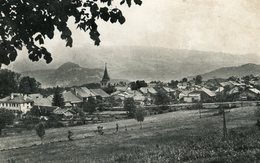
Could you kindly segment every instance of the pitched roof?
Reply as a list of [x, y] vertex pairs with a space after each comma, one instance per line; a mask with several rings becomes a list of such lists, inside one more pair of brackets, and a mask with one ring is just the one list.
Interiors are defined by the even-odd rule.
[[4, 98], [0, 99], [1, 104], [2, 103], [4, 102], [13, 103], [26, 103], [33, 102], [33, 100], [31, 100], [31, 99], [27, 97], [22, 95], [23, 94], [16, 94], [12, 96], [14, 97], [12, 99], [11, 96], [13, 95], [9, 96], [8, 96]]
[[91, 92], [88, 88], [84, 87], [79, 87], [81, 88], [74, 88], [76, 95], [76, 96], [80, 96], [82, 98], [88, 97], [92, 97], [96, 95], [95, 94]]
[[139, 89], [142, 93], [146, 94], [149, 93], [153, 94], [156, 94], [158, 92], [152, 87], [142, 87]]
[[260, 94], [260, 91], [259, 90], [255, 88], [248, 89], [250, 90], [250, 91], [256, 94]]
[[167, 87], [163, 87], [164, 90], [169, 93], [171, 92], [175, 92], [176, 91], [171, 88]]
[[62, 93], [64, 100], [64, 102], [68, 102], [75, 103], [81, 102], [81, 99], [80, 99], [76, 96], [70, 91], [66, 92], [64, 92]]
[[203, 87], [203, 88], [200, 89], [208, 95], [212, 97], [216, 96], [215, 92], [212, 91], [208, 89]]
[[95, 96], [101, 96], [103, 98], [109, 97], [109, 96], [104, 90], [100, 89], [90, 89], [91, 92], [95, 94]]
[[29, 94], [28, 97], [29, 98], [34, 101], [34, 105], [41, 106], [52, 106], [52, 98], [51, 96], [45, 97], [39, 93], [35, 94]]

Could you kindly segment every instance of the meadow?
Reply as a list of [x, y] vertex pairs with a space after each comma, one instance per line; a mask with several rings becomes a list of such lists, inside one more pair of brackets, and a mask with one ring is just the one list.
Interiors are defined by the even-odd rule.
[[[119, 121], [100, 124], [80, 126], [66, 128], [50, 129], [46, 131], [46, 136], [42, 145], [34, 131], [29, 131], [13, 136], [0, 138], [0, 162], [7, 162], [11, 160], [15, 162], [41, 162], [60, 163], [67, 162], [71, 163], [80, 162], [132, 162], [214, 162], [257, 162], [260, 158], [260, 132], [255, 125], [256, 121], [255, 113], [256, 107], [251, 105], [251, 107], [233, 108], [226, 115], [228, 134], [227, 138], [223, 140], [222, 121], [222, 116], [217, 114], [218, 110], [203, 110], [200, 118], [198, 110], [180, 111], [146, 117], [143, 123], [143, 129], [140, 129], [139, 123], [133, 119]], [[100, 135], [93, 131], [101, 124], [104, 128], [104, 135]], [[74, 141], [67, 141], [67, 131], [70, 130], [74, 133]], [[119, 123], [119, 132], [115, 132], [115, 124]]]

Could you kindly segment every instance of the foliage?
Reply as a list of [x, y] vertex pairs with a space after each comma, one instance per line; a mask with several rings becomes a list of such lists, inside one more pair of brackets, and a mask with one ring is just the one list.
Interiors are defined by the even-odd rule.
[[90, 113], [88, 114], [93, 114], [96, 110], [97, 106], [97, 102], [96, 101], [93, 97], [89, 97], [88, 100], [89, 101], [84, 101], [83, 104], [83, 109], [84, 111]]
[[22, 119], [23, 127], [25, 127], [27, 129], [32, 129], [36, 126], [35, 125], [39, 123], [40, 121], [39, 117], [34, 116], [29, 114], [28, 114]]
[[81, 85], [81, 87], [87, 87], [89, 89], [97, 89], [101, 88], [101, 87], [100, 83], [89, 83]]
[[195, 78], [195, 83], [196, 85], [200, 85], [202, 82], [202, 76], [201, 75], [197, 75]]
[[139, 108], [137, 109], [136, 109], [135, 113], [135, 117], [138, 122], [140, 122], [141, 128], [142, 130], [142, 122], [144, 121], [145, 113], [144, 109], [143, 108]]
[[28, 76], [21, 78], [19, 85], [19, 91], [22, 93], [26, 94], [37, 93], [39, 90], [41, 84], [35, 80], [35, 79]]
[[169, 87], [173, 88], [177, 88], [179, 82], [180, 81], [176, 80], [177, 81], [171, 80], [170, 84], [169, 82], [168, 85]]
[[196, 110], [203, 109], [203, 106], [201, 102], [199, 102], [197, 103], [192, 105], [191, 108], [192, 110]]
[[126, 110], [129, 118], [134, 118], [135, 114], [136, 108], [135, 102], [133, 98], [126, 98], [124, 101], [124, 110]]
[[63, 106], [64, 108], [65, 102], [64, 104], [64, 99], [61, 93], [61, 89], [58, 87], [56, 87], [53, 97], [52, 102], [52, 106], [57, 106], [62, 108]]
[[107, 87], [102, 88], [107, 94], [111, 94], [116, 91], [116, 89], [114, 85], [113, 87], [110, 83]]
[[155, 104], [158, 105], [162, 105], [161, 108], [164, 109], [168, 109], [168, 106], [166, 105], [169, 105], [171, 100], [170, 101], [170, 97], [163, 91], [159, 89], [158, 88], [155, 98]]
[[7, 126], [5, 125], [9, 125], [13, 124], [13, 122], [15, 118], [15, 116], [12, 111], [10, 111], [6, 109], [0, 108], [0, 136], [1, 134], [2, 129], [3, 129]]
[[36, 131], [37, 136], [39, 136], [41, 140], [42, 141], [44, 137], [45, 133], [45, 128], [43, 123], [41, 121], [36, 127], [35, 129]]
[[182, 81], [183, 82], [187, 82], [189, 80], [187, 78], [183, 78]]
[[60, 122], [61, 118], [59, 115], [51, 114], [52, 115], [48, 116], [48, 120], [47, 120], [46, 124], [48, 128], [52, 128], [53, 126], [53, 128], [64, 127], [64, 125]]
[[[30, 0], [2, 0], [0, 8], [0, 50], [1, 54], [0, 63], [7, 65], [16, 60], [17, 54], [17, 50], [22, 50], [23, 46], [28, 50], [29, 59], [33, 61], [38, 61], [43, 57], [48, 64], [52, 61], [52, 57], [45, 47], [41, 46], [47, 38], [53, 40], [55, 28], [61, 33], [61, 39], [66, 41], [66, 46], [72, 47], [73, 41], [71, 31], [67, 24], [70, 18], [74, 18], [76, 24], [79, 29], [89, 33], [90, 38], [94, 41], [96, 46], [100, 44], [100, 35], [96, 21], [100, 19], [107, 22], [115, 23], [119, 22], [121, 24], [125, 23], [125, 18], [122, 13], [121, 10], [113, 6], [117, 4], [111, 0], [89, 0], [85, 1], [81, 0], [47, 0], [34, 2]], [[124, 5], [125, 1], [130, 8], [132, 0], [121, 0], [120, 5]], [[134, 4], [142, 5], [142, 0], [133, 0]]]
[[114, 99], [115, 98], [111, 96], [107, 98], [106, 97], [105, 102], [108, 103], [108, 106], [113, 107], [120, 106], [120, 104]]
[[132, 82], [131, 81], [130, 86], [132, 90], [137, 90], [141, 88], [142, 87], [146, 87], [149, 85], [143, 80], [137, 80], [136, 82]]
[[[14, 92], [17, 92], [18, 91], [18, 87], [20, 74], [13, 72], [9, 70], [3, 69], [4, 70], [0, 70], [0, 98], [6, 97], [7, 96]], [[1, 53], [0, 57], [2, 55]]]

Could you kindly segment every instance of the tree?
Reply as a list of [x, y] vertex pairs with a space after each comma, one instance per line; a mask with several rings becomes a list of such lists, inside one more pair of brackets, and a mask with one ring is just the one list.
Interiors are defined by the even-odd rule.
[[102, 88], [107, 94], [111, 94], [116, 91], [116, 90], [115, 86], [114, 86], [110, 84], [107, 85], [109, 86]]
[[19, 91], [22, 93], [28, 94], [33, 93], [37, 93], [39, 90], [41, 83], [37, 82], [35, 79], [28, 76], [25, 77], [24, 77], [20, 80], [19, 87]]
[[187, 78], [183, 78], [182, 81], [183, 82], [187, 82], [189, 80]]
[[195, 79], [195, 83], [196, 85], [200, 85], [202, 82], [202, 76], [201, 75], [197, 75]]
[[138, 108], [137, 110], [136, 108], [135, 117], [138, 122], [140, 122], [140, 129], [142, 129], [142, 122], [144, 121], [145, 113], [143, 109], [144, 108]]
[[92, 114], [96, 111], [97, 105], [96, 100], [92, 97], [90, 97], [89, 96], [88, 101], [84, 101], [83, 104], [83, 109], [84, 111], [90, 113], [88, 114]]
[[[2, 98], [10, 95], [11, 93], [19, 91], [18, 90], [18, 86], [20, 74], [13, 72], [9, 70], [3, 69], [5, 70], [0, 70], [0, 98]], [[2, 53], [1, 55], [0, 53], [0, 59], [1, 57]]]
[[15, 116], [12, 111], [5, 109], [1, 108], [0, 111], [0, 135], [2, 135], [2, 129], [3, 129], [7, 126], [5, 125], [9, 125], [13, 124], [13, 122], [15, 118]]
[[132, 82], [131, 81], [130, 86], [132, 90], [137, 90], [141, 88], [142, 87], [146, 87], [149, 85], [143, 80], [137, 80], [136, 82]]
[[172, 79], [170, 83], [168, 83], [169, 87], [173, 88], [177, 88], [179, 82], [178, 81], [178, 80], [175, 81], [173, 80]]
[[[52, 57], [45, 47], [41, 46], [47, 38], [53, 40], [55, 28], [61, 33], [61, 39], [66, 41], [66, 46], [72, 47], [73, 42], [72, 33], [67, 23], [68, 23], [69, 19], [74, 18], [77, 28], [89, 33], [90, 38], [94, 41], [95, 45], [100, 45], [100, 35], [96, 21], [100, 19], [107, 22], [115, 23], [119, 22], [121, 24], [125, 23], [125, 18], [122, 13], [121, 10], [112, 6], [117, 6], [116, 2], [109, 0], [89, 0], [85, 1], [81, 0], [46, 0], [42, 1], [20, 0], [2, 0], [0, 8], [0, 49], [1, 55], [0, 60], [0, 64], [8, 65], [16, 59], [17, 55], [17, 50], [22, 50], [23, 46], [28, 50], [29, 59], [33, 61], [38, 61], [42, 58], [46, 59], [46, 63], [50, 63], [52, 61]], [[120, 0], [120, 5], [126, 4], [130, 7], [133, 1], [138, 5], [143, 4], [141, 0]]]
[[52, 106], [64, 107], [65, 103], [64, 102], [63, 94], [62, 96], [61, 91], [59, 87], [56, 87], [53, 97], [52, 102]]
[[37, 136], [39, 136], [41, 140], [42, 143], [45, 133], [45, 128], [43, 123], [41, 121], [36, 127], [35, 129], [36, 131]]
[[159, 89], [158, 91], [157, 89], [157, 92], [155, 96], [155, 104], [157, 105], [161, 105], [163, 106], [159, 106], [163, 109], [168, 109], [168, 106], [166, 106], [170, 104], [170, 97], [163, 91]]
[[124, 110], [126, 110], [129, 118], [134, 118], [135, 114], [136, 108], [135, 102], [133, 98], [126, 98], [124, 101]]

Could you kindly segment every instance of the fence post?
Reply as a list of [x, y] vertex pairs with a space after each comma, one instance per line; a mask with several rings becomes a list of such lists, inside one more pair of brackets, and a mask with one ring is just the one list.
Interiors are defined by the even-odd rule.
[[226, 120], [225, 111], [225, 107], [222, 108], [223, 116], [223, 138], [226, 139], [227, 133]]

